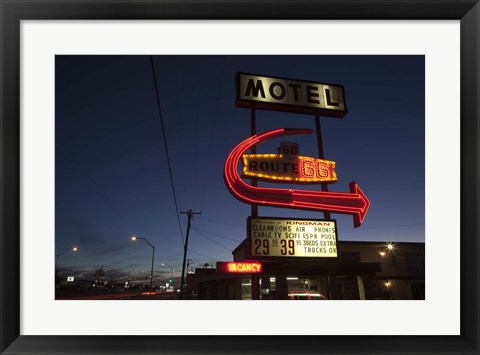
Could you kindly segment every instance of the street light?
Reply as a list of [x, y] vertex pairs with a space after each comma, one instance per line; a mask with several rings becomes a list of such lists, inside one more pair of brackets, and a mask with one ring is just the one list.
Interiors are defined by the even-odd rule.
[[78, 247], [74, 246], [72, 248], [68, 249], [66, 249], [57, 254], [56, 253], [55, 270], [56, 277], [57, 279], [58, 271], [58, 261], [59, 257], [67, 252], [76, 252], [78, 251]]
[[169, 281], [172, 288], [173, 290], [173, 274], [174, 270], [169, 264], [163, 263], [161, 264], [164, 266], [168, 266], [171, 270], [171, 277]]
[[387, 281], [383, 284], [385, 285], [387, 289], [387, 293], [389, 297], [390, 300], [391, 298], [391, 294], [390, 290], [391, 282], [389, 281]]
[[391, 243], [387, 243], [386, 245], [386, 249], [379, 251], [379, 253], [383, 258], [386, 254], [386, 251], [394, 253], [393, 252], [393, 251], [395, 248], [393, 244]]
[[152, 262], [151, 266], [150, 285], [150, 292], [153, 288], [153, 271], [154, 257], [155, 247], [146, 239], [141, 237], [135, 236], [137, 235], [132, 235], [131, 238], [132, 241], [137, 241], [135, 240], [141, 239], [145, 241], [152, 249]]
[[69, 249], [66, 249], [62, 251], [56, 255], [56, 264], [58, 263], [58, 259], [59, 257], [67, 252], [71, 251], [72, 252], [77, 252], [78, 250], [79, 249], [75, 246]]
[[395, 252], [396, 247], [391, 242], [387, 242], [386, 247], [386, 249], [379, 251], [379, 255], [380, 254], [382, 258], [386, 256], [388, 252], [388, 255], [391, 255], [391, 261], [392, 261], [395, 272], [397, 275], [398, 277], [398, 272], [397, 268]]

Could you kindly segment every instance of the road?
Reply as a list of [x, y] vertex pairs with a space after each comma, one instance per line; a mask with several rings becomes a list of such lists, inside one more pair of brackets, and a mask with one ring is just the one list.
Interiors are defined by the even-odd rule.
[[88, 290], [84, 291], [70, 290], [66, 291], [56, 290], [55, 300], [60, 300], [172, 300], [179, 299], [179, 293], [169, 292], [151, 292], [130, 291], [126, 290], [118, 292], [103, 290]]

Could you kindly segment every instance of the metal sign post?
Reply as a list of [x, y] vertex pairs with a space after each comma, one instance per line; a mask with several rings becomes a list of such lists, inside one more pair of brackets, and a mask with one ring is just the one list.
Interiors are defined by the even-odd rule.
[[[338, 289], [336, 267], [336, 262], [328, 261], [328, 279], [330, 294], [330, 299], [338, 299]], [[320, 120], [320, 116], [317, 111], [315, 114], [315, 120], [317, 136], [317, 143], [318, 147], [319, 159], [324, 159], [324, 153], [322, 136]], [[330, 217], [330, 212], [324, 210], [324, 218], [329, 221]], [[322, 182], [321, 187], [322, 191], [328, 191], [328, 185]]]
[[[251, 276], [251, 294], [253, 300], [260, 300], [260, 274], [254, 273]], [[251, 126], [251, 136], [256, 135], [256, 111], [255, 104], [251, 103], [250, 109], [251, 121], [250, 119]], [[251, 204], [251, 217], [258, 217], [258, 205], [254, 204]], [[251, 178], [251, 185], [257, 187], [257, 182], [256, 178]], [[256, 145], [251, 146], [251, 153], [256, 155]]]

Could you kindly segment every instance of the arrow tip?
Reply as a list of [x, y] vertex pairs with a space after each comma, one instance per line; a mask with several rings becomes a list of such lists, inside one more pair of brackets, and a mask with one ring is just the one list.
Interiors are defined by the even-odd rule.
[[354, 222], [354, 226], [355, 228], [359, 227], [362, 223], [369, 208], [370, 204], [370, 202], [366, 196], [357, 184], [353, 181], [349, 184], [350, 192], [355, 194], [359, 197], [360, 201], [360, 205], [361, 211], [353, 215]]

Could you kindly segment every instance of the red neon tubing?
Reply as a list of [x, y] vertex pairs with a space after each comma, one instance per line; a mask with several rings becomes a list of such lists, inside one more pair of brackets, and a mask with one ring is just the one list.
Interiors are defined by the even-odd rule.
[[244, 152], [253, 146], [266, 140], [288, 135], [311, 134], [312, 130], [308, 129], [286, 128], [281, 128], [255, 135], [244, 140], [233, 149], [226, 160], [224, 170], [224, 178], [227, 187], [234, 197], [245, 203], [274, 207], [293, 208], [320, 211], [330, 211], [335, 213], [352, 214], [354, 219], [354, 227], [360, 226], [370, 205], [369, 201], [356, 183], [352, 182], [349, 184], [350, 192], [336, 192], [305, 190], [299, 190], [276, 188], [265, 188], [252, 186], [244, 182], [238, 173], [238, 164]]

